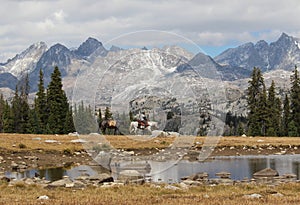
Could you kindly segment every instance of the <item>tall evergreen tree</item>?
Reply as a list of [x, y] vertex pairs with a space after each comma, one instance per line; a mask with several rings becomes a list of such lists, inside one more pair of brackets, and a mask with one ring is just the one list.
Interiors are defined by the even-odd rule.
[[51, 81], [48, 87], [47, 92], [47, 108], [49, 113], [48, 114], [49, 116], [47, 122], [47, 128], [48, 133], [64, 134], [64, 127], [66, 123], [66, 117], [69, 110], [69, 104], [65, 93], [63, 89], [62, 88], [62, 83], [61, 74], [58, 67], [56, 66], [51, 76]]
[[290, 100], [291, 106], [290, 104], [291, 112], [291, 120], [293, 121], [296, 128], [296, 131], [293, 132], [294, 135], [299, 136], [300, 132], [300, 82], [299, 75], [296, 65], [293, 72], [293, 74], [291, 77], [291, 89]]
[[18, 86], [17, 84], [15, 91], [14, 96], [11, 103], [10, 115], [11, 121], [8, 122], [13, 124], [9, 125], [9, 132], [21, 133], [21, 99], [19, 95], [19, 91]]
[[21, 91], [20, 96], [20, 109], [21, 119], [20, 117], [21, 125], [20, 123], [21, 129], [21, 133], [27, 133], [30, 128], [29, 120], [30, 110], [28, 100], [29, 93], [30, 89], [29, 84], [29, 78], [27, 73], [25, 77], [21, 82], [22, 83], [20, 87]]
[[14, 120], [13, 118], [12, 109], [7, 100], [6, 99], [5, 103], [3, 115], [3, 132], [10, 133], [14, 132], [15, 128], [14, 130]]
[[254, 68], [251, 75], [251, 80], [247, 83], [249, 83], [249, 86], [247, 90], [247, 100], [249, 113], [248, 114], [248, 135], [254, 136], [258, 136], [265, 135], [266, 119], [266, 105], [266, 90], [263, 77], [261, 72], [259, 68], [254, 67]]
[[288, 136], [289, 130], [290, 114], [290, 102], [287, 94], [286, 93], [283, 103], [283, 110], [281, 126], [282, 128], [282, 136]]
[[75, 132], [75, 128], [73, 118], [73, 113], [71, 105], [66, 115], [66, 118], [64, 128], [64, 133], [70, 133]]
[[270, 87], [268, 90], [267, 109], [267, 118], [266, 123], [267, 121], [266, 131], [266, 135], [271, 136], [278, 136], [280, 133], [281, 113], [281, 102], [279, 98], [277, 96], [276, 98], [275, 87], [275, 83], [273, 80]]
[[47, 101], [44, 84], [44, 80], [43, 73], [42, 69], [40, 69], [39, 78], [38, 88], [38, 92], [36, 93], [36, 97], [34, 102], [34, 106], [35, 112], [33, 116], [32, 114], [32, 117], [36, 118], [32, 120], [40, 127], [39, 129], [39, 133], [46, 133], [46, 127], [48, 115], [47, 108]]
[[78, 107], [78, 109], [76, 108], [75, 107], [74, 120], [76, 127], [76, 131], [81, 134], [86, 134], [93, 133], [99, 131], [98, 127], [95, 122], [96, 122], [95, 116], [93, 114], [92, 110], [90, 106], [86, 107], [85, 107], [83, 102], [81, 102]]

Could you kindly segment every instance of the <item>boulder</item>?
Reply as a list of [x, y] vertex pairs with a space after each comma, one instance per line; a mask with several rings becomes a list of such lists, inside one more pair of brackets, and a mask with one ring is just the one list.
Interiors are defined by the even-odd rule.
[[254, 178], [268, 177], [271, 178], [269, 177], [274, 177], [279, 176], [278, 172], [277, 171], [270, 168], [266, 168], [264, 169], [259, 171], [253, 174]]
[[119, 173], [118, 181], [119, 179], [121, 182], [130, 183], [143, 184], [144, 182], [144, 176], [143, 178], [142, 174], [135, 170], [124, 170]]
[[53, 182], [48, 185], [50, 187], [66, 187], [66, 185], [68, 186], [74, 182], [68, 177], [64, 177], [63, 179], [59, 180]]

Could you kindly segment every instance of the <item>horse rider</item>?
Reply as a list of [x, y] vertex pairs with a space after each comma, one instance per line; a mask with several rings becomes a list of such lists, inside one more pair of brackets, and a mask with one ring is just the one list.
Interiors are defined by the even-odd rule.
[[139, 117], [139, 127], [144, 126], [144, 128], [148, 126], [148, 122], [147, 118], [145, 114], [145, 112], [142, 112]]

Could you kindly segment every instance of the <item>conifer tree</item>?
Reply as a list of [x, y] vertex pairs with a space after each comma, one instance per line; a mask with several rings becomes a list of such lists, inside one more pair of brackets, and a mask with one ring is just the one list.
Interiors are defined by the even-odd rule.
[[[42, 69], [40, 69], [39, 78], [38, 88], [38, 92], [36, 93], [36, 97], [34, 103], [34, 108], [35, 112], [34, 114], [35, 120], [34, 120], [40, 128], [39, 129], [39, 133], [46, 133], [47, 115], [48, 115], [47, 108], [47, 102], [44, 84], [43, 73]], [[33, 118], [33, 115], [32, 116]]]
[[3, 132], [10, 133], [14, 132], [14, 125], [13, 120], [12, 109], [7, 100], [6, 99], [5, 103], [3, 115]]
[[87, 134], [96, 132], [99, 130], [98, 127], [95, 122], [95, 117], [92, 112], [92, 110], [90, 106], [86, 107], [84, 106], [83, 102], [81, 102], [78, 107], [78, 110], [75, 106], [74, 120], [76, 127], [76, 131], [81, 134]]
[[247, 100], [249, 113], [248, 114], [248, 135], [255, 136], [265, 135], [266, 129], [265, 131], [266, 125], [266, 117], [267, 113], [266, 109], [267, 103], [266, 90], [263, 77], [261, 72], [259, 68], [254, 67], [254, 68], [251, 75], [251, 80], [247, 83], [249, 83], [249, 86], [247, 90]]
[[21, 87], [20, 100], [20, 119], [21, 125], [20, 123], [21, 128], [20, 132], [22, 133], [26, 133], [29, 131], [30, 127], [29, 120], [30, 110], [28, 100], [29, 93], [30, 89], [29, 84], [29, 78], [27, 73], [25, 77], [21, 83], [22, 83], [20, 89]]
[[70, 133], [75, 132], [75, 128], [73, 118], [73, 113], [71, 105], [66, 115], [66, 118], [64, 128], [64, 133]]
[[56, 66], [51, 76], [51, 81], [49, 84], [47, 91], [47, 107], [49, 114], [48, 112], [47, 128], [47, 132], [52, 134], [56, 133], [57, 134], [64, 134], [64, 127], [66, 123], [66, 117], [69, 110], [69, 104], [65, 93], [63, 89], [62, 88], [62, 83], [61, 74], [58, 67]]
[[283, 103], [283, 110], [281, 126], [282, 132], [282, 136], [288, 136], [289, 129], [290, 115], [290, 102], [287, 94], [286, 93]]
[[[295, 129], [293, 128], [293, 135], [298, 136], [299, 136], [300, 132], [300, 82], [299, 75], [296, 65], [293, 72], [293, 74], [291, 77], [291, 85], [292, 83], [291, 89], [290, 100], [291, 106], [290, 104], [291, 112], [291, 121], [293, 121], [294, 125], [297, 128]], [[294, 127], [292, 125], [290, 126]]]
[[281, 102], [279, 98], [277, 96], [276, 98], [275, 87], [275, 83], [273, 80], [270, 87], [268, 90], [267, 109], [267, 120], [266, 135], [269, 136], [278, 136], [280, 133], [281, 112]]
[[13, 124], [9, 125], [9, 132], [21, 133], [21, 99], [20, 99], [18, 86], [16, 86], [16, 87], [13, 99], [12, 98], [10, 114], [11, 121], [8, 122]]
[[38, 115], [38, 114], [35, 109], [31, 109], [29, 115], [29, 123], [30, 125], [28, 130], [27, 133], [36, 134], [43, 134], [44, 131], [42, 127], [41, 128], [41, 123], [39, 118]]

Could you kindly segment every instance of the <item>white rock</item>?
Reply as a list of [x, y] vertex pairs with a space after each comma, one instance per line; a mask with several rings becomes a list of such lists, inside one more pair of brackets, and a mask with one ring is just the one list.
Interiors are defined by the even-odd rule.
[[175, 186], [169, 185], [168, 184], [165, 188], [165, 189], [174, 190], [180, 190], [180, 188]]
[[76, 140], [71, 140], [72, 143], [86, 143], [87, 141], [83, 139], [74, 139]]
[[58, 141], [56, 140], [45, 140], [45, 143], [58, 143]]
[[80, 135], [76, 132], [72, 132], [74, 133], [70, 133], [67, 135], [72, 136], [78, 136]]
[[43, 195], [41, 196], [40, 196], [36, 199], [41, 200], [49, 200], [49, 197], [47, 195]]
[[260, 139], [258, 140], [256, 141], [258, 142], [264, 142], [264, 140]]
[[244, 198], [245, 198], [255, 199], [262, 198], [262, 195], [254, 193], [255, 194], [245, 195], [244, 194]]
[[206, 198], [210, 198], [208, 194], [206, 194], [202, 197]]
[[274, 193], [276, 194], [272, 194], [272, 196], [279, 197], [283, 197], [284, 195], [280, 193]]

